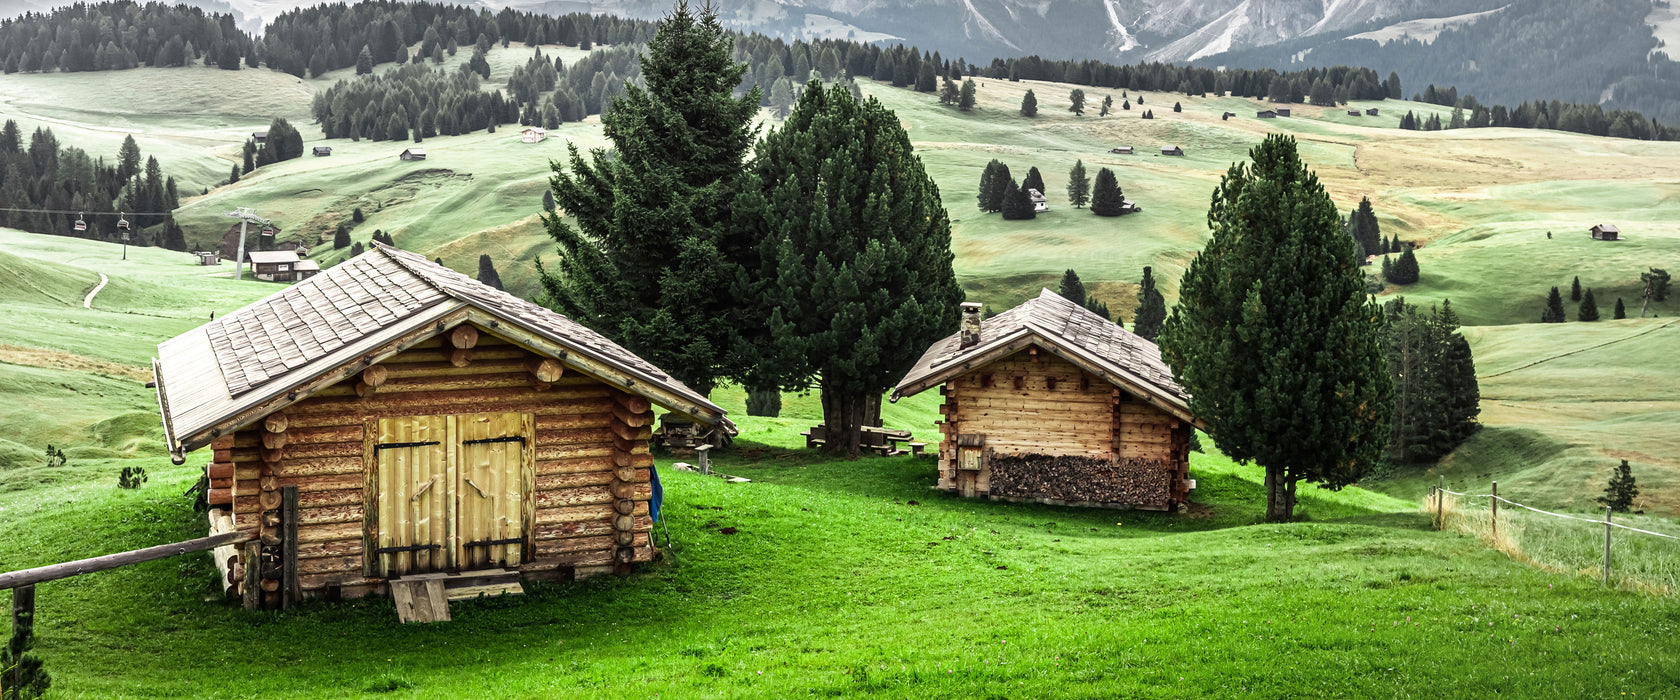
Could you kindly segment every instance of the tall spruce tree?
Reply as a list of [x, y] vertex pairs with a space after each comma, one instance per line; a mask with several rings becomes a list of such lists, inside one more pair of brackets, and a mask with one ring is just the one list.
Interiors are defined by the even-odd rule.
[[1561, 323], [1566, 321], [1562, 297], [1557, 286], [1550, 289], [1545, 308], [1540, 319], [1542, 323]]
[[1164, 301], [1164, 297], [1157, 288], [1151, 267], [1145, 266], [1138, 293], [1139, 306], [1133, 320], [1133, 332], [1142, 337], [1153, 342], [1158, 336], [1167, 316], [1167, 311]]
[[1090, 199], [1091, 183], [1081, 160], [1076, 160], [1075, 165], [1070, 169], [1068, 181], [1067, 193], [1070, 203], [1077, 208], [1083, 207]]
[[1004, 195], [1009, 184], [1013, 182], [1007, 165], [998, 160], [994, 159], [985, 167], [987, 171], [983, 172], [978, 194], [978, 204], [981, 211], [989, 213], [1002, 211], [1004, 204]]
[[1057, 292], [1062, 297], [1082, 306], [1087, 298], [1086, 289], [1075, 270], [1070, 268], [1066, 270], [1059, 284]]
[[1631, 468], [1627, 460], [1623, 459], [1613, 471], [1606, 488], [1603, 497], [1596, 499], [1599, 504], [1609, 507], [1613, 512], [1629, 512], [1632, 508], [1634, 499], [1638, 496], [1639, 492], [1635, 479], [1631, 472]]
[[1006, 184], [1002, 204], [1002, 218], [1006, 220], [1029, 220], [1036, 217], [1036, 211], [1026, 188], [1017, 185], [1014, 181], [1010, 180]]
[[1384, 273], [1386, 281], [1399, 285], [1407, 285], [1417, 283], [1420, 277], [1420, 269], [1412, 247], [1407, 246], [1398, 259], [1392, 266], [1386, 266]]
[[1351, 259], [1352, 240], [1342, 233], [1339, 214], [1319, 180], [1299, 158], [1294, 138], [1272, 134], [1250, 151], [1252, 163], [1232, 165], [1216, 190], [1208, 218], [1213, 238], [1188, 268], [1180, 285], [1180, 300], [1160, 332], [1162, 356], [1190, 395], [1190, 406], [1228, 456], [1240, 462], [1257, 462], [1266, 469], [1267, 517], [1282, 521], [1293, 518], [1297, 483], [1304, 480], [1334, 489], [1356, 482], [1376, 463], [1387, 441], [1393, 390], [1382, 347], [1384, 321], [1381, 310], [1366, 294], [1364, 276]]
[[860, 102], [844, 87], [811, 83], [783, 127], [766, 136], [757, 146], [751, 172], [733, 206], [737, 228], [756, 241], [759, 263], [731, 289], [736, 295], [759, 302], [740, 354], [753, 358], [752, 370], [740, 378], [744, 385], [799, 390], [820, 384], [828, 451], [858, 455], [860, 426], [878, 419], [883, 393], [911, 367], [928, 345], [957, 329], [962, 294], [952, 267], [950, 225], [936, 186], [915, 152], [897, 116], [873, 98]]
[[1036, 116], [1037, 112], [1037, 101], [1033, 91], [1029, 89], [1024, 96], [1020, 108], [1020, 112], [1023, 116], [1030, 117]]
[[975, 107], [976, 93], [976, 87], [973, 79], [965, 79], [962, 84], [959, 95], [958, 105], [959, 110], [966, 112], [970, 111]]
[[1579, 302], [1582, 300], [1583, 292], [1581, 284], [1578, 276], [1575, 276], [1572, 281], [1571, 285], [1570, 300], [1574, 302]]
[[1459, 323], [1449, 301], [1425, 314], [1417, 307], [1398, 297], [1384, 304], [1387, 333], [1389, 373], [1394, 384], [1394, 407], [1389, 433], [1389, 450], [1394, 459], [1417, 462], [1435, 461], [1449, 453], [1478, 429], [1475, 418], [1479, 413], [1479, 391], [1469, 345], [1458, 331]]
[[1037, 190], [1041, 195], [1047, 191], [1041, 174], [1035, 165], [1029, 168], [1029, 172], [1020, 185], [1022, 189], [1032, 189]]
[[722, 378], [740, 371], [727, 355], [736, 342], [737, 317], [746, 300], [731, 293], [735, 256], [756, 241], [731, 237], [730, 204], [758, 130], [753, 124], [763, 95], [756, 87], [737, 99], [732, 94], [748, 67], [731, 59], [732, 41], [709, 6], [697, 15], [679, 0], [640, 58], [644, 87], [628, 82], [601, 121], [612, 150], [595, 150], [587, 160], [572, 146], [569, 167], [556, 163], [551, 181], [557, 204], [575, 220], [575, 226], [551, 211], [542, 215], [548, 232], [558, 244], [558, 259], [551, 270], [536, 261], [546, 304], [628, 348], [704, 395]]
[[1594, 296], [1591, 288], [1587, 288], [1584, 293], [1578, 307], [1578, 313], [1577, 320], [1584, 322], [1594, 322], [1600, 320], [1600, 313]]
[[343, 224], [339, 224], [335, 230], [333, 246], [336, 249], [344, 248], [350, 246], [352, 241], [348, 230]]
[[488, 254], [481, 254], [478, 263], [478, 281], [496, 289], [500, 290], [504, 289], [502, 282], [491, 258]]
[[1069, 111], [1078, 116], [1083, 116], [1086, 98], [1083, 89], [1074, 88], [1070, 94], [1070, 106]]
[[993, 211], [992, 206], [993, 202], [992, 195], [997, 175], [997, 168], [1001, 163], [996, 159], [992, 159], [983, 169], [977, 189], [977, 207], [983, 212], [989, 213]]
[[1105, 167], [1100, 169], [1095, 179], [1090, 204], [1093, 213], [1100, 216], [1118, 216], [1124, 213], [1124, 198], [1115, 173], [1110, 169]]
[[1379, 254], [1388, 252], [1387, 242], [1381, 234], [1379, 224], [1374, 214], [1374, 210], [1368, 197], [1364, 197], [1356, 209], [1350, 215], [1350, 224], [1353, 236], [1368, 254]]
[[1626, 312], [1624, 303], [1622, 298], [1617, 297], [1613, 312], [1613, 319], [1619, 320], [1626, 318]]

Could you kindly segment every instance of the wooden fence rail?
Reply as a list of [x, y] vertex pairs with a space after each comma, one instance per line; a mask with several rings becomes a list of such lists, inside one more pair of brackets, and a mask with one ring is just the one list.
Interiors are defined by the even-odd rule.
[[207, 537], [75, 561], [0, 574], [0, 590], [11, 589], [35, 584], [193, 552], [209, 550], [224, 545], [240, 543], [253, 538], [249, 533], [229, 532]]

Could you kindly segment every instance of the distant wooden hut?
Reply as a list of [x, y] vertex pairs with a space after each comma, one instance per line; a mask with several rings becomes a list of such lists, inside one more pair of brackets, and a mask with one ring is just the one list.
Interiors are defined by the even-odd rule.
[[312, 154], [316, 157], [326, 157], [332, 155], [332, 147], [324, 146], [316, 146], [312, 148]]
[[1351, 109], [1346, 112], [1350, 116], [1358, 117], [1363, 116], [1363, 112], [1358, 109]]
[[199, 265], [204, 266], [219, 265], [221, 260], [219, 253], [212, 251], [198, 251], [193, 254], [198, 258]]
[[1047, 202], [1047, 198], [1038, 190], [1034, 188], [1028, 188], [1027, 191], [1030, 201], [1032, 202], [1035, 213], [1042, 213], [1050, 211]]
[[1130, 155], [1134, 153], [1134, 146], [1119, 146], [1110, 150], [1110, 154]]
[[545, 129], [533, 126], [528, 126], [521, 130], [521, 141], [524, 143], [539, 143], [547, 138], [547, 133]]
[[564, 316], [473, 280], [417, 255], [375, 243], [372, 250], [160, 345], [154, 371], [167, 446], [175, 463], [205, 445], [214, 448], [208, 472], [211, 533], [238, 530], [261, 536], [245, 550], [216, 558], [224, 589], [264, 608], [300, 597], [353, 597], [373, 592], [441, 588], [439, 596], [515, 588], [520, 578], [562, 580], [618, 571], [655, 558], [650, 533], [657, 492], [648, 445], [653, 406], [733, 430], [720, 407], [630, 352]]
[[306, 280], [318, 274], [321, 270], [317, 262], [309, 260], [301, 260], [293, 266], [295, 273], [295, 279], [299, 281]]
[[1278, 114], [1275, 110], [1261, 110], [1256, 112], [1256, 118], [1263, 119], [1273, 119], [1277, 118]]
[[1368, 116], [1380, 116], [1379, 108], [1372, 107], [1365, 110], [1365, 114]]
[[300, 261], [295, 249], [259, 251], [246, 251], [246, 259], [251, 265], [252, 276], [260, 280], [278, 282], [290, 282], [296, 280], [296, 266]]
[[399, 156], [400, 160], [407, 161], [418, 161], [427, 159], [427, 152], [422, 148], [407, 148]]
[[1610, 224], [1600, 224], [1592, 227], [1589, 231], [1593, 240], [1608, 240], [1610, 241], [1619, 240], [1620, 232], [1617, 226]]
[[252, 141], [259, 145], [266, 143], [268, 135], [268, 131], [258, 131], [252, 133], [251, 136]]
[[1280, 107], [1275, 109], [1275, 112], [1278, 117], [1291, 117], [1291, 108], [1286, 108]]
[[1193, 483], [1187, 475], [1191, 428], [1201, 425], [1189, 411], [1187, 394], [1174, 380], [1155, 345], [1046, 289], [1035, 299], [983, 321], [978, 303], [964, 303], [961, 331], [934, 344], [891, 392], [893, 402], [942, 384], [944, 400], [937, 488], [970, 497], [1066, 504], [1168, 510], [1185, 505]]
[[1163, 146], [1161, 150], [1161, 154], [1167, 156], [1185, 156], [1182, 147], [1174, 145], [1176, 146]]

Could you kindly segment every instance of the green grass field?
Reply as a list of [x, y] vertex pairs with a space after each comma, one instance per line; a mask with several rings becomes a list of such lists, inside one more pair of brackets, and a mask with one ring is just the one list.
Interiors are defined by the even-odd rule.
[[[38, 586], [37, 649], [56, 678], [55, 697], [540, 697], [656, 696], [661, 697], [1272, 697], [1663, 696], [1680, 684], [1675, 668], [1677, 599], [1601, 588], [1590, 577], [1547, 573], [1513, 562], [1469, 535], [1433, 531], [1415, 504], [1360, 490], [1302, 492], [1306, 523], [1258, 524], [1263, 507], [1257, 472], [1209, 454], [1192, 459], [1201, 507], [1191, 516], [976, 502], [932, 491], [933, 462], [906, 457], [833, 463], [783, 448], [800, 440], [791, 427], [764, 431], [715, 466], [755, 480], [745, 485], [664, 469], [667, 559], [636, 576], [530, 587], [524, 598], [455, 604], [447, 626], [400, 627], [388, 599], [308, 604], [290, 613], [250, 613], [214, 598], [214, 569], [198, 554]], [[83, 466], [87, 480], [0, 494], [0, 568], [9, 569], [197, 536], [203, 527], [180, 494], [199, 468], [147, 459], [153, 481], [138, 492], [115, 489], [115, 462]]]

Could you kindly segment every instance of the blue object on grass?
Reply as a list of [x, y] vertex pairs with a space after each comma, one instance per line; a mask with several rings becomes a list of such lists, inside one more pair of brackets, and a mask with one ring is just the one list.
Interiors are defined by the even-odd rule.
[[650, 468], [651, 472], [652, 496], [650, 506], [650, 511], [654, 522], [659, 522], [663, 495], [663, 489], [658, 474], [656, 466]]

